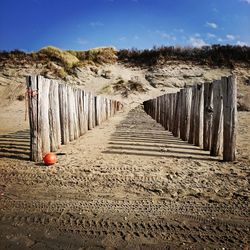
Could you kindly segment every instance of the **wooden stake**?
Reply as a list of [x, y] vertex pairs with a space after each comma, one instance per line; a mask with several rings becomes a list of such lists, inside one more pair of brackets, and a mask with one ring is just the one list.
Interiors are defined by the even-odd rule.
[[56, 152], [60, 146], [61, 144], [61, 129], [60, 120], [59, 101], [59, 97], [58, 82], [51, 80], [50, 79], [49, 99], [49, 117], [50, 137], [50, 142], [51, 152]]
[[37, 77], [35, 76], [28, 76], [26, 79], [27, 86], [28, 104], [30, 131], [30, 159], [33, 161], [37, 161], [41, 160], [42, 153], [41, 152], [40, 147], [38, 150], [38, 137], [41, 135], [38, 135], [38, 86]]
[[180, 135], [180, 92], [177, 92], [176, 95], [175, 113], [174, 118], [174, 123], [173, 134], [176, 138], [177, 137]]
[[192, 144], [194, 144], [195, 140], [194, 142], [195, 135], [194, 137], [195, 120], [195, 115], [196, 99], [197, 89], [197, 85], [193, 85], [192, 88], [192, 94], [191, 105], [190, 122], [190, 128], [188, 138], [188, 142]]
[[222, 94], [221, 81], [217, 80], [213, 82], [213, 109], [214, 111], [213, 116], [212, 129], [211, 148], [210, 155], [215, 156], [221, 155], [222, 151], [222, 147], [223, 123], [223, 99]]
[[203, 147], [203, 132], [204, 114], [204, 85], [202, 84], [198, 84], [197, 87], [196, 105], [195, 112], [195, 125], [194, 129], [195, 141], [195, 145], [198, 146]]
[[50, 142], [49, 111], [49, 100], [50, 80], [46, 79], [41, 76], [38, 76], [38, 132], [39, 130], [38, 135], [39, 135], [38, 140], [38, 149], [41, 154], [39, 158], [41, 160], [44, 155], [49, 152], [50, 152]]
[[204, 150], [208, 150], [208, 152], [211, 148], [212, 127], [213, 115], [213, 83], [206, 82], [204, 85], [204, 130], [203, 135], [204, 133], [203, 140], [203, 144]]
[[226, 161], [235, 161], [236, 159], [236, 140], [237, 118], [237, 93], [236, 78], [235, 76], [231, 76], [229, 77], [222, 77], [223, 102], [223, 113], [224, 117], [223, 130], [223, 160]]

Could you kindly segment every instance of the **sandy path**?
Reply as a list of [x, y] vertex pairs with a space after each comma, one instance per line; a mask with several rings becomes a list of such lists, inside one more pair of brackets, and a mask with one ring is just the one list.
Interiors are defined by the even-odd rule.
[[[175, 138], [143, 112], [142, 108], [138, 107], [129, 111], [124, 111], [70, 144], [62, 147], [60, 151], [66, 155], [60, 155], [58, 163], [50, 167], [45, 167], [39, 163], [35, 164], [26, 160], [28, 137], [27, 131], [12, 134], [8, 138], [13, 140], [12, 144], [20, 147], [17, 159], [11, 158], [13, 152], [0, 152], [7, 155], [7, 158], [0, 158], [0, 187], [3, 194], [0, 207], [1, 230], [0, 245], [11, 250], [17, 247], [36, 249], [57, 249], [61, 247], [69, 249], [126, 249], [162, 249], [167, 247], [177, 249], [190, 247], [196, 249], [201, 247], [239, 249], [249, 246], [249, 230], [250, 226], [249, 215], [249, 166], [242, 161], [233, 164], [220, 162], [218, 158], [212, 158], [206, 152]], [[1, 145], [6, 144], [6, 136], [1, 136]]]

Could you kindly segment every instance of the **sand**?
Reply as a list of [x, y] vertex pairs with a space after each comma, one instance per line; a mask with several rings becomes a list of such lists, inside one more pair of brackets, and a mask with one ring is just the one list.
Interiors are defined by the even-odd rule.
[[237, 162], [225, 163], [218, 157], [210, 157], [208, 153], [173, 136], [145, 113], [138, 101], [133, 101], [114, 117], [87, 133], [77, 140], [60, 148], [57, 164], [49, 167], [29, 161], [29, 134], [28, 123], [24, 121], [25, 106], [24, 101], [14, 103], [1, 109], [0, 140], [0, 241], [1, 249], [224, 249], [249, 249], [250, 212], [249, 199], [250, 159], [249, 154], [250, 116], [249, 112], [239, 112], [239, 120], [237, 150]]
[[[94, 70], [87, 67], [79, 70], [77, 79], [70, 78], [69, 83], [96, 93], [101, 93], [121, 100], [124, 104], [124, 109], [108, 121], [90, 131], [77, 140], [60, 148], [57, 164], [47, 167], [41, 162], [35, 163], [29, 161], [29, 125], [25, 117], [26, 102], [16, 100], [19, 95], [26, 96], [25, 75], [40, 72], [45, 65], [37, 65], [21, 67], [1, 68], [0, 73], [0, 230], [0, 243], [1, 249], [166, 249], [249, 249], [250, 245], [250, 191], [250, 112], [238, 112], [237, 145], [237, 161], [232, 163], [222, 162], [220, 157], [210, 157], [209, 153], [176, 138], [153, 120], [144, 112], [141, 105], [143, 101], [165, 93], [174, 92], [186, 83], [190, 84], [218, 79], [222, 76], [234, 73], [238, 76], [239, 99], [248, 107], [250, 86], [246, 84], [250, 74], [250, 68], [238, 66], [233, 71], [225, 68], [210, 68], [206, 66], [170, 62], [167, 66], [144, 69], [117, 64], [101, 66]], [[104, 92], [105, 86], [115, 83], [121, 79], [126, 82], [133, 79], [141, 83], [146, 92], [131, 91], [126, 99], [118, 92]], [[112, 72], [108, 78], [101, 76], [108, 71]]]

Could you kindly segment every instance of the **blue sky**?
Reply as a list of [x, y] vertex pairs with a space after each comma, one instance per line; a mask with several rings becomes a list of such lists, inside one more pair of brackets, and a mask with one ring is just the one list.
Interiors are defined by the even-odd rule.
[[51, 45], [64, 49], [83, 50], [103, 46], [113, 46], [119, 49], [126, 48], [150, 48], [163, 45], [190, 46], [199, 46], [211, 44], [227, 44], [250, 45], [250, 0], [59, 0], [0, 0], [0, 50], [20, 49], [28, 51], [34, 51], [46, 46]]

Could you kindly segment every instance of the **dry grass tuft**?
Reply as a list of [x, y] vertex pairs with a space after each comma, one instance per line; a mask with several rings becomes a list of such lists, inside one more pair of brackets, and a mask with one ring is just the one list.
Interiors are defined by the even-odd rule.
[[68, 69], [71, 68], [78, 63], [79, 63], [79, 59], [71, 53], [67, 51], [59, 50], [61, 49], [52, 46], [48, 46], [48, 47], [43, 48], [40, 50], [38, 52], [39, 55], [43, 56], [43, 55], [48, 57], [51, 61], [55, 61], [61, 63], [61, 65]]

